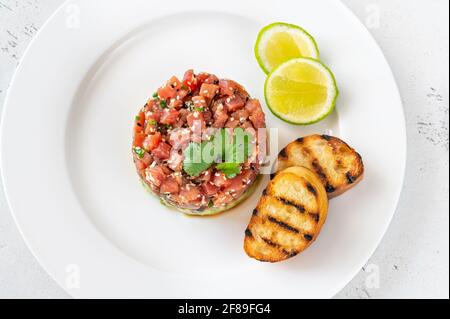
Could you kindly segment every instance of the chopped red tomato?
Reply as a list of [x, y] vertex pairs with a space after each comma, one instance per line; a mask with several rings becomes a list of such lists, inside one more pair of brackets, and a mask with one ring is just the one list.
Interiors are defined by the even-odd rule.
[[166, 85], [158, 90], [158, 96], [163, 99], [168, 100], [166, 99], [174, 98], [176, 95], [177, 91], [169, 85]]
[[146, 137], [147, 136], [143, 133], [136, 133], [135, 135], [134, 133], [134, 138], [133, 145], [136, 147], [143, 147], [143, 143]]
[[148, 151], [152, 151], [153, 150], [159, 145], [162, 140], [162, 136], [160, 132], [155, 133], [155, 134], [147, 136], [143, 143], [143, 147]]
[[173, 89], [178, 90], [182, 87], [182, 82], [175, 76], [174, 76], [168, 81], [168, 85], [170, 85]]
[[188, 70], [185, 74], [183, 80], [183, 84], [189, 88], [191, 93], [196, 91], [198, 87], [197, 80], [196, 78], [193, 70]]

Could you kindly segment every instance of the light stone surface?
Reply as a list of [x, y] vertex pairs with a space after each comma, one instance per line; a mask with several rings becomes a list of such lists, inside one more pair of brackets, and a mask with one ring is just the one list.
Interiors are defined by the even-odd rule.
[[[407, 124], [408, 142], [408, 162], [404, 188], [394, 220], [386, 236], [374, 255], [360, 272], [335, 298], [449, 298], [449, 113], [449, 0], [342, 0], [365, 23], [382, 48], [395, 74], [403, 99]], [[26, 246], [13, 220], [0, 184], [0, 298], [70, 298], [39, 265]], [[23, 53], [33, 36], [63, 0], [0, 0], [0, 112], [13, 73]]]

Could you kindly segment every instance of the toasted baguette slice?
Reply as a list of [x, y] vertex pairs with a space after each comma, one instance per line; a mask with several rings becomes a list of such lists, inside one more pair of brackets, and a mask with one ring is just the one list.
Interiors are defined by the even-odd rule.
[[327, 217], [328, 205], [328, 200], [326, 192], [319, 178], [311, 171], [303, 167], [292, 167], [281, 172], [270, 182], [253, 214], [249, 225], [245, 233], [244, 248], [248, 256], [264, 262], [279, 262], [297, 255], [306, 249], [316, 240]]
[[363, 179], [364, 173], [364, 166], [362, 158], [357, 152], [343, 141], [335, 137], [324, 135], [311, 135], [297, 140], [293, 142], [280, 152], [277, 162], [274, 168], [274, 172], [278, 172], [293, 166], [302, 166], [314, 171], [321, 180], [327, 192], [329, 198], [337, 197], [353, 187]]

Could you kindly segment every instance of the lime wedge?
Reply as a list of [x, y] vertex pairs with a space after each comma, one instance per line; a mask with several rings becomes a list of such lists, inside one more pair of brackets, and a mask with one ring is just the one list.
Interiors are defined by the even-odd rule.
[[320, 61], [309, 58], [296, 58], [288, 61], [282, 64], [270, 73], [265, 84], [265, 96], [267, 105], [274, 114], [281, 119], [292, 124], [305, 125], [316, 123], [328, 116], [334, 109], [338, 94], [338, 90], [334, 76], [330, 70]]
[[320, 56], [317, 44], [313, 37], [306, 31], [300, 27], [295, 25], [278, 22], [267, 26], [260, 31], [255, 47], [255, 55], [259, 64], [264, 71], [268, 73], [281, 64], [293, 58], [306, 57], [317, 59], [319, 59]]

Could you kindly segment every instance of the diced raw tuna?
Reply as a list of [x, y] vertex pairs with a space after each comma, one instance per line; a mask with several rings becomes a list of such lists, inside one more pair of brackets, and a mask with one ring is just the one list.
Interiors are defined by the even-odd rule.
[[213, 126], [216, 128], [223, 128], [227, 122], [229, 117], [229, 116], [224, 106], [225, 105], [219, 105], [214, 115], [214, 122]]
[[215, 207], [225, 206], [233, 202], [236, 199], [230, 194], [228, 194], [223, 192], [219, 192], [215, 197], [213, 202]]
[[155, 187], [160, 187], [163, 182], [166, 178], [167, 174], [166, 174], [164, 169], [160, 166], [153, 166], [155, 167], [151, 167], [147, 168], [146, 173], [146, 180], [152, 185], [157, 186]]
[[214, 176], [213, 181], [214, 185], [220, 188], [224, 188], [230, 185], [230, 181], [223, 172], [216, 172]]
[[170, 156], [171, 146], [166, 143], [162, 142], [154, 149], [153, 149], [151, 153], [156, 159], [161, 160], [165, 160], [170, 158]]
[[176, 151], [172, 150], [170, 156], [167, 163], [169, 168], [170, 168], [174, 171], [179, 172], [182, 170], [182, 166], [184, 158], [184, 156], [180, 154]]
[[206, 183], [202, 184], [202, 188], [205, 195], [209, 197], [213, 196], [221, 189], [212, 183], [210, 182], [204, 182]]
[[[261, 165], [256, 159], [263, 139], [256, 140], [257, 129], [265, 127], [265, 117], [261, 105], [257, 100], [251, 99], [245, 89], [239, 84], [231, 80], [220, 80], [214, 75], [207, 73], [195, 74], [193, 70], [187, 70], [181, 82], [177, 77], [173, 77], [157, 91], [158, 95], [148, 100], [146, 105], [140, 109], [134, 123], [133, 158], [138, 173], [155, 194], [163, 194], [166, 201], [173, 206], [194, 212], [209, 212], [211, 202], [216, 207], [226, 208], [240, 197], [255, 181]], [[243, 127], [247, 132], [251, 132], [255, 138], [252, 142], [251, 156], [242, 164], [242, 173], [234, 178], [228, 178], [214, 164], [197, 176], [189, 176], [187, 172], [183, 171], [184, 151], [189, 144], [211, 141], [219, 129], [226, 128], [229, 135], [233, 137], [233, 129]]]
[[238, 110], [243, 108], [245, 106], [246, 100], [239, 95], [234, 95], [227, 98], [225, 104], [227, 107], [229, 112], [234, 112]]
[[206, 97], [200, 96], [194, 96], [192, 99], [193, 104], [195, 109], [204, 109], [208, 107], [208, 104], [205, 98]]
[[217, 85], [219, 82], [219, 78], [216, 76], [212, 74], [210, 74], [208, 78], [205, 79], [204, 83]]
[[160, 189], [160, 193], [165, 194], [178, 194], [180, 190], [180, 187], [175, 178], [168, 176], [162, 183]]
[[191, 131], [188, 129], [174, 129], [170, 134], [169, 141], [173, 148], [173, 149], [177, 150], [181, 150], [185, 149], [188, 145], [190, 141], [191, 137]]
[[198, 186], [188, 184], [182, 187], [180, 192], [180, 196], [185, 203], [190, 203], [195, 202], [201, 199], [202, 194]]
[[171, 109], [165, 109], [161, 117], [160, 122], [161, 124], [172, 125], [177, 123], [179, 118], [179, 113], [177, 110]]
[[212, 100], [219, 92], [219, 86], [212, 84], [203, 83], [200, 89], [200, 95], [209, 100]]

